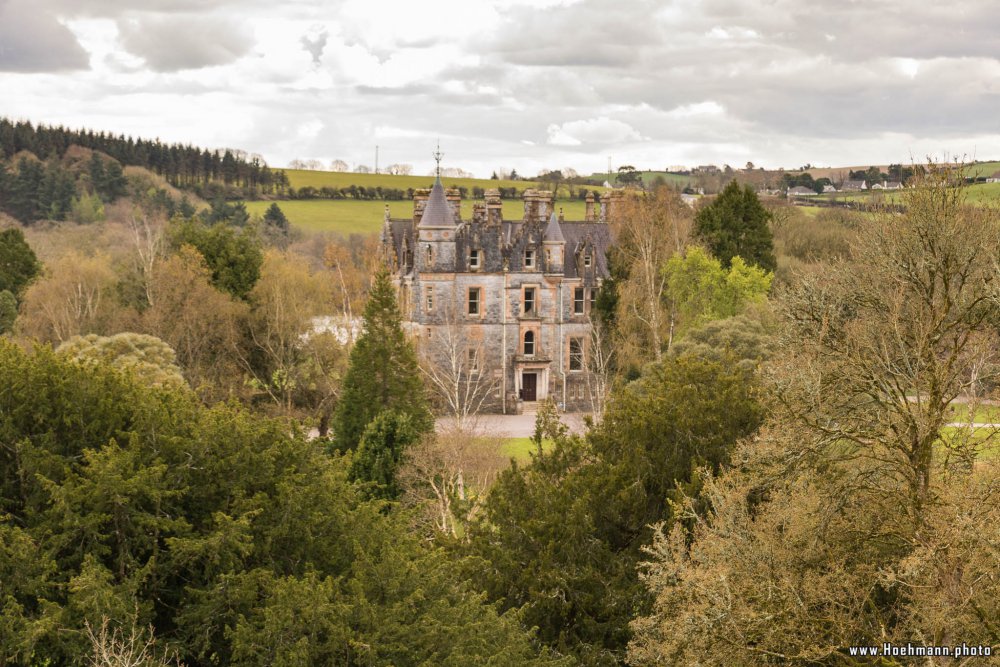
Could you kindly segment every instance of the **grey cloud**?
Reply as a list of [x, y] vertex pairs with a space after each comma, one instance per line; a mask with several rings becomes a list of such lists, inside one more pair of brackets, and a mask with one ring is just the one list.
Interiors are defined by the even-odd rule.
[[19, 72], [50, 72], [85, 69], [89, 67], [89, 57], [70, 30], [49, 13], [24, 0], [0, 1], [0, 71]]
[[209, 17], [174, 16], [160, 16], [121, 20], [118, 24], [122, 45], [132, 54], [143, 58], [151, 69], [160, 72], [170, 72], [187, 69], [194, 69], [231, 63], [248, 53], [253, 45], [252, 37], [239, 22]]
[[311, 55], [314, 64], [320, 64], [323, 52], [326, 46], [329, 36], [327, 31], [324, 29], [314, 35], [308, 34], [301, 37], [300, 42], [305, 50]]

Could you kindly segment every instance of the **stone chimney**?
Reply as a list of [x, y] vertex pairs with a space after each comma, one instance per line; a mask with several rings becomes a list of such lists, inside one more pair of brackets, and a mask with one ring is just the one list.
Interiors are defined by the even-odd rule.
[[524, 203], [524, 222], [538, 219], [539, 201], [539, 194], [537, 190], [533, 189], [525, 189], [522, 195]]
[[537, 220], [543, 223], [547, 222], [553, 211], [553, 193], [549, 191], [539, 191], [538, 194], [539, 201], [537, 215]]
[[595, 197], [593, 191], [588, 191], [585, 201], [585, 221], [590, 222], [595, 221]]
[[486, 204], [482, 202], [473, 202], [473, 208], [472, 221], [478, 223], [485, 223], [487, 220], [487, 213]]
[[486, 190], [484, 194], [488, 224], [499, 224], [502, 220], [502, 204], [499, 189], [492, 188]]
[[413, 217], [414, 225], [418, 223], [426, 206], [430, 192], [430, 188], [414, 189], [413, 202], [414, 206], [413, 213]]
[[452, 209], [456, 221], [461, 220], [461, 194], [459, 190], [455, 188], [446, 189], [446, 196], [449, 204]]
[[611, 222], [618, 213], [620, 209], [622, 199], [624, 195], [624, 190], [612, 190], [601, 194], [600, 222]]

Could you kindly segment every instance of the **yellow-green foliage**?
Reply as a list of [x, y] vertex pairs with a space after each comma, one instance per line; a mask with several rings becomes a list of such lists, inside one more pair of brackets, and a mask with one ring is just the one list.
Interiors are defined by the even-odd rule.
[[729, 270], [724, 269], [719, 261], [700, 246], [691, 246], [682, 254], [676, 254], [668, 260], [663, 270], [667, 285], [667, 293], [676, 318], [676, 333], [679, 337], [685, 332], [706, 322], [738, 315], [750, 304], [764, 301], [773, 279], [773, 274], [757, 267], [747, 264], [738, 256], [734, 256]]

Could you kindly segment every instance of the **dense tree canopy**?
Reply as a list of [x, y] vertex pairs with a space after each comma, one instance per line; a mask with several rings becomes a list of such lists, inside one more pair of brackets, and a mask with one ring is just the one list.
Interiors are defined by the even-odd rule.
[[82, 366], [42, 348], [30, 354], [0, 341], [0, 584], [4, 601], [0, 624], [0, 664], [87, 664], [91, 648], [84, 627], [151, 628], [156, 639], [189, 665], [421, 665], [566, 664], [539, 655], [512, 615], [500, 616], [458, 580], [448, 559], [441, 552], [418, 543], [398, 521], [362, 499], [348, 479], [348, 460], [328, 454], [281, 422], [263, 419], [234, 406], [202, 407], [187, 389], [154, 389], [104, 365]]
[[734, 442], [755, 432], [763, 416], [754, 394], [752, 377], [729, 362], [714, 362], [691, 357], [667, 358], [649, 366], [643, 376], [613, 396], [603, 421], [585, 438], [569, 435], [555, 424], [542, 424], [535, 444], [552, 443], [526, 467], [515, 466], [502, 474], [488, 497], [483, 513], [470, 528], [470, 549], [484, 564], [473, 572], [474, 581], [505, 608], [519, 608], [528, 626], [538, 625], [540, 638], [559, 650], [573, 652], [586, 665], [616, 665], [623, 659], [630, 620], [650, 603], [636, 571], [643, 547], [651, 543], [655, 523], [675, 520], [669, 500], [677, 495], [678, 486], [697, 492], [700, 465], [717, 471], [727, 462]]
[[762, 205], [753, 189], [749, 185], [742, 187], [735, 181], [731, 181], [715, 199], [697, 212], [694, 225], [694, 236], [705, 244], [727, 269], [735, 256], [741, 257], [746, 261], [767, 271], [774, 271], [776, 264], [773, 248], [772, 236], [769, 226], [771, 215]]

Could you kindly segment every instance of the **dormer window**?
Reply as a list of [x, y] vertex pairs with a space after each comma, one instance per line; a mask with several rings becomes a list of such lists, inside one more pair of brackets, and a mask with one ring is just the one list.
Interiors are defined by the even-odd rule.
[[524, 252], [524, 267], [527, 269], [533, 269], [535, 266], [535, 251], [532, 249], [526, 249]]
[[469, 266], [471, 270], [476, 270], [480, 268], [481, 264], [481, 251], [478, 249], [471, 249], [469, 252]]

